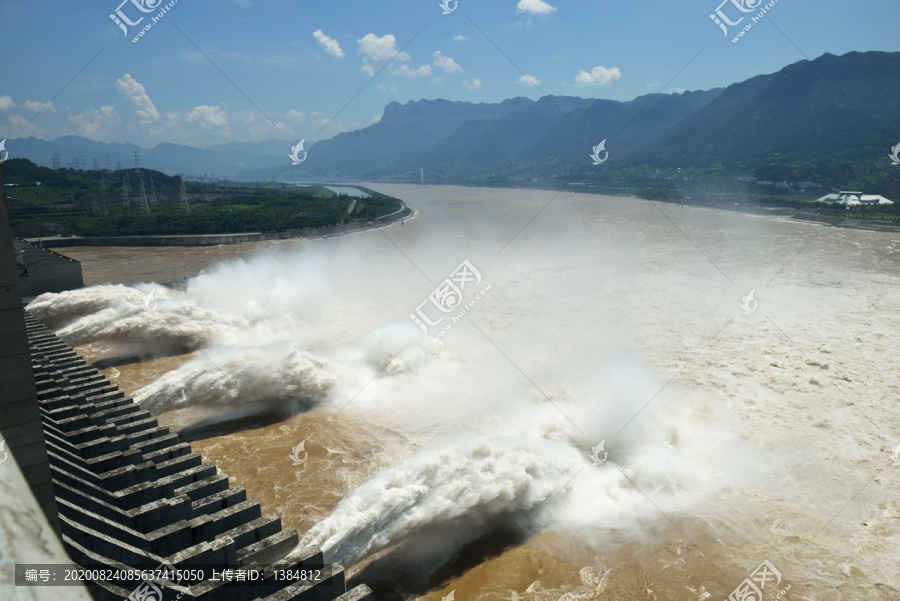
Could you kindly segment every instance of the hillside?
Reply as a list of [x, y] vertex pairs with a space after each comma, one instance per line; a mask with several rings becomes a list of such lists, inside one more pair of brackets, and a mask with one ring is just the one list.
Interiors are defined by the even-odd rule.
[[[379, 123], [306, 146], [308, 158], [301, 166], [290, 166], [287, 155], [293, 141], [234, 142], [203, 149], [170, 143], [143, 150], [128, 144], [103, 144], [70, 136], [50, 142], [28, 139], [8, 144], [16, 156], [28, 156], [47, 166], [51, 154], [124, 157], [139, 149], [142, 163], [165, 173], [218, 174], [245, 181], [417, 181], [418, 167], [424, 167], [431, 183], [506, 185], [526, 184], [551, 188], [574, 184], [598, 191], [636, 191], [667, 199], [704, 194], [757, 198], [772, 196], [811, 200], [834, 188], [859, 188], [900, 200], [900, 175], [885, 155], [900, 141], [900, 52], [853, 52], [842, 56], [824, 55], [812, 61], [800, 61], [771, 74], [760, 75], [722, 89], [642, 96], [627, 102], [551, 95], [537, 100], [514, 98], [495, 104], [448, 101], [440, 99], [388, 104]], [[598, 167], [587, 156], [598, 142], [605, 140], [610, 159]]]
[[[184, 182], [189, 211], [182, 208], [181, 179], [147, 169], [87, 171], [41, 167], [25, 159], [10, 159], [2, 164], [13, 231], [17, 237], [64, 235], [103, 236], [178, 234], [210, 234], [283, 231], [336, 225], [350, 221], [368, 221], [401, 209], [400, 200], [371, 191], [363, 198], [356, 200], [319, 186], [301, 187], [285, 184], [234, 184], [224, 185], [202, 182]], [[141, 210], [142, 183], [149, 210]], [[125, 181], [131, 185], [125, 195]], [[101, 192], [101, 179], [106, 190]]]

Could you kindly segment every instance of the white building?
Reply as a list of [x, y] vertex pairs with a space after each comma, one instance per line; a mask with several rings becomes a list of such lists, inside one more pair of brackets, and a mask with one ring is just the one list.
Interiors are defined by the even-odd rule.
[[818, 199], [818, 202], [833, 203], [841, 204], [846, 206], [871, 205], [890, 205], [895, 204], [891, 200], [879, 195], [867, 195], [860, 191], [842, 191], [835, 193], [829, 194]]

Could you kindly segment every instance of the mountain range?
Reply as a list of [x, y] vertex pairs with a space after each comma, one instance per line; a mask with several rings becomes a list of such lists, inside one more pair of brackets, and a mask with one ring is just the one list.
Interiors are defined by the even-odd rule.
[[[440, 99], [388, 104], [379, 123], [306, 146], [307, 160], [293, 167], [287, 155], [296, 141], [271, 140], [255, 143], [230, 143], [203, 149], [169, 143], [146, 150], [131, 144], [105, 144], [70, 135], [49, 142], [32, 138], [8, 141], [7, 151], [48, 167], [54, 154], [62, 155], [63, 166], [74, 157], [85, 156], [88, 169], [95, 157], [103, 167], [108, 154], [113, 165], [133, 166], [132, 152], [140, 152], [140, 166], [175, 174], [227, 177], [238, 180], [374, 180], [417, 176], [420, 166], [428, 170], [429, 180], [462, 182], [501, 178], [511, 181], [530, 178], [607, 179], [620, 175], [677, 169], [750, 175], [760, 171], [789, 178], [827, 179], [825, 171], [838, 169], [842, 174], [863, 170], [885, 170], [883, 176], [892, 186], [900, 186], [886, 155], [900, 139], [900, 52], [854, 52], [841, 56], [826, 54], [816, 59], [799, 61], [773, 74], [760, 75], [724, 88], [669, 94], [648, 94], [627, 102], [548, 95], [537, 100], [515, 98], [492, 104], [448, 101]], [[603, 140], [610, 160], [594, 166], [588, 154]]]

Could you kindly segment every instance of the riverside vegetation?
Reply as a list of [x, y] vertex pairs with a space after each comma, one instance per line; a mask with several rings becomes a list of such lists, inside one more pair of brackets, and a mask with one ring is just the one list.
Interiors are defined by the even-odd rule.
[[[190, 207], [189, 213], [181, 208], [181, 179], [148, 169], [98, 170], [51, 169], [39, 166], [26, 159], [11, 159], [3, 165], [14, 235], [22, 237], [65, 235], [92, 236], [153, 235], [196, 235], [253, 232], [270, 232], [330, 226], [352, 221], [368, 221], [399, 210], [402, 205], [398, 199], [365, 189], [369, 196], [354, 203], [351, 196], [335, 193], [322, 186], [300, 187], [284, 183], [252, 183], [228, 184], [185, 181], [185, 190]], [[151, 176], [154, 182], [157, 204], [147, 212], [141, 210], [140, 180], [144, 180], [145, 191], [149, 200]], [[130, 181], [129, 207], [124, 206], [123, 183], [126, 173]], [[100, 191], [101, 177], [105, 186], [105, 204]]]

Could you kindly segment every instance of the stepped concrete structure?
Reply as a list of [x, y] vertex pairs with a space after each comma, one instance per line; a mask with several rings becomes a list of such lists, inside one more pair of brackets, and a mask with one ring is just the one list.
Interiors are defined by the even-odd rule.
[[[39, 538], [14, 544], [0, 524], [0, 567], [9, 570], [11, 563], [59, 563], [61, 546], [72, 562], [91, 570], [155, 569], [168, 564], [180, 570], [203, 570], [203, 578], [187, 576], [176, 582], [141, 583], [98, 578], [88, 582], [87, 591], [96, 600], [128, 599], [230, 601], [371, 601], [374, 593], [364, 585], [347, 592], [343, 567], [324, 564], [322, 551], [316, 547], [298, 548], [299, 535], [293, 528], [283, 529], [277, 514], [263, 514], [258, 500], [249, 499], [241, 486], [230, 487], [228, 476], [209, 463], [108, 380], [22, 307], [5, 196], [0, 207], [0, 429], [8, 452], [12, 454], [33, 498], [9, 498], [15, 488], [9, 482], [0, 487], [0, 515], [14, 515], [16, 520], [27, 520], [25, 510], [15, 510], [22, 502], [48, 524], [40, 534], [58, 539], [43, 547]], [[3, 599], [83, 599], [83, 587], [9, 587], [9, 573], [0, 578]], [[261, 578], [251, 581], [225, 580], [221, 572], [252, 569]], [[296, 570], [324, 568], [320, 581], [303, 580]], [[16, 552], [19, 544], [39, 548], [37, 553]], [[12, 461], [1, 469], [15, 469]], [[147, 597], [149, 589], [161, 594]]]
[[[264, 582], [200, 581], [172, 585], [173, 597], [217, 601], [370, 600], [372, 592], [364, 586], [346, 593], [343, 568], [337, 564], [324, 567], [327, 578], [315, 583], [279, 580], [277, 573], [325, 566], [320, 548], [297, 549], [299, 537], [294, 528], [282, 529], [279, 515], [263, 514], [258, 500], [248, 499], [243, 487], [230, 487], [228, 476], [209, 463], [129, 398], [36, 319], [26, 312], [25, 317], [37, 392], [64, 548], [76, 563], [96, 569], [154, 568], [167, 561], [178, 569], [204, 568], [207, 576], [215, 570], [257, 569], [267, 574]], [[98, 582], [90, 589], [96, 599], [125, 599], [133, 592], [107, 582]]]

